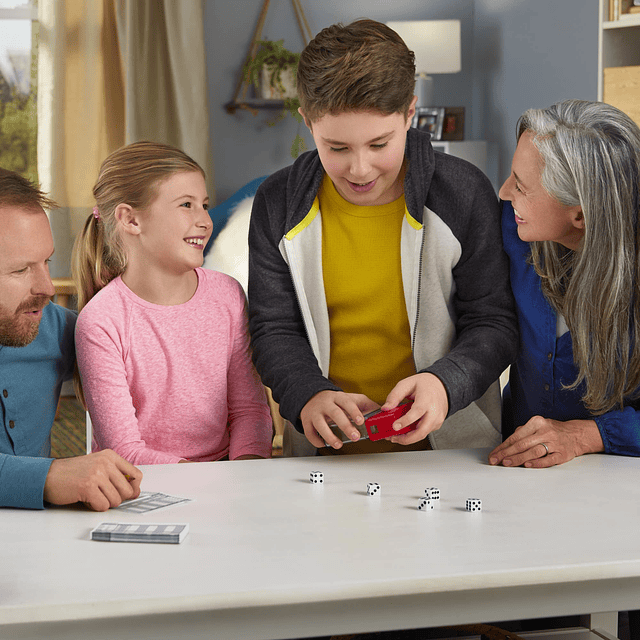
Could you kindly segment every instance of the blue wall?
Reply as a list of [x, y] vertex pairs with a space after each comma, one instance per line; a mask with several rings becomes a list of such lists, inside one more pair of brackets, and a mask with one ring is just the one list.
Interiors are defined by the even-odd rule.
[[[489, 140], [492, 163], [488, 172], [497, 186], [508, 174], [515, 143], [514, 135], [516, 119], [527, 107], [544, 106], [565, 98], [596, 99], [598, 0], [371, 0], [301, 0], [313, 34], [336, 22], [347, 23], [363, 16], [382, 21], [420, 19], [460, 19], [462, 23], [462, 73], [435, 76], [436, 106], [464, 106], [466, 110], [465, 138]], [[262, 111], [255, 117], [246, 111], [228, 115], [223, 104], [230, 101], [262, 6], [262, 0], [205, 0], [205, 31], [207, 35], [207, 59], [209, 78], [209, 104], [217, 202], [221, 202], [250, 180], [270, 173], [293, 162], [288, 152], [299, 125], [289, 116], [272, 126], [274, 112]], [[262, 37], [276, 40], [283, 38], [288, 49], [300, 51], [303, 45], [290, 0], [271, 0]], [[313, 140], [302, 125], [300, 130], [310, 149]]]
[[509, 175], [512, 156], [516, 146], [515, 131], [518, 118], [528, 108], [545, 107], [564, 99], [573, 98], [589, 100], [597, 100], [598, 36], [599, 0], [475, 0], [473, 74], [473, 123], [471, 131], [467, 131], [471, 138], [488, 140], [490, 144], [490, 155], [493, 162], [488, 173], [497, 176], [499, 185]]

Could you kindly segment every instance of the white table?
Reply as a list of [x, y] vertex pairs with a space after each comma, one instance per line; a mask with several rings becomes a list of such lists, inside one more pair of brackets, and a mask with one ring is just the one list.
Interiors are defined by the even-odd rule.
[[[492, 468], [485, 463], [486, 451], [470, 450], [327, 458], [306, 458], [144, 467], [143, 488], [194, 498], [193, 502], [140, 516], [113, 511], [101, 515], [78, 508], [49, 508], [42, 512], [0, 509], [0, 639], [20, 640], [35, 638], [91, 640], [185, 638], [279, 638], [613, 611], [638, 608], [640, 596], [640, 459], [592, 455], [546, 470]], [[181, 546], [90, 542], [89, 530], [103, 521], [190, 522], [191, 532]], [[442, 504], [433, 514], [417, 511], [418, 497], [431, 485], [441, 488]], [[615, 614], [600, 614], [592, 623], [616, 634]], [[478, 496], [484, 502], [481, 515], [465, 512], [465, 498]], [[307, 479], [313, 469], [325, 472], [325, 485], [311, 485]], [[381, 483], [380, 497], [366, 496], [366, 483]]]

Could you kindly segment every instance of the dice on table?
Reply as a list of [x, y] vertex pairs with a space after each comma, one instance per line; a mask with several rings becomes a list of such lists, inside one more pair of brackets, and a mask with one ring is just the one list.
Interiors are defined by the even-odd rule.
[[425, 489], [425, 496], [430, 499], [433, 500], [440, 500], [440, 492], [439, 488], [433, 487]]
[[424, 511], [434, 511], [434, 504], [433, 500], [432, 500], [427, 497], [422, 497], [419, 499], [418, 510]]
[[474, 498], [467, 498], [466, 501], [466, 510], [470, 512], [478, 512], [482, 510], [482, 504], [480, 499]]
[[324, 482], [324, 476], [323, 472], [318, 471], [314, 471], [310, 473], [310, 482], [315, 484]]
[[367, 493], [370, 497], [379, 493], [381, 489], [379, 484], [377, 483], [368, 483], [367, 486]]

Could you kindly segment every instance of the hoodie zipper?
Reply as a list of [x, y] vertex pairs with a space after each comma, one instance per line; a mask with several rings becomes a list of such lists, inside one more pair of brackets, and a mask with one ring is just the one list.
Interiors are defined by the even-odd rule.
[[[417, 372], [417, 365], [415, 361], [415, 345], [417, 333], [417, 327], [420, 314], [421, 287], [423, 256], [426, 232], [425, 231], [424, 220], [423, 222], [423, 233], [420, 250], [418, 268], [418, 277], [416, 301], [416, 313], [411, 345], [412, 351], [412, 355], [414, 358], [414, 364]], [[429, 442], [432, 450], [435, 449], [432, 433], [430, 433], [426, 436]]]

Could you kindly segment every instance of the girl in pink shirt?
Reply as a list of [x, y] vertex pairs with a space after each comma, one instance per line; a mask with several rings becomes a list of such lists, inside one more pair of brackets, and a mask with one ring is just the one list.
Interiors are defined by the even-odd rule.
[[121, 148], [104, 160], [93, 193], [97, 203], [74, 247], [73, 269], [78, 291], [79, 316], [76, 327], [76, 346], [81, 385], [77, 385], [93, 421], [93, 450], [111, 448], [135, 465], [270, 457], [272, 426], [264, 390], [251, 362], [244, 293], [237, 281], [221, 273], [202, 269], [203, 251], [212, 231], [204, 173], [198, 164], [178, 149], [162, 144], [139, 142]]

